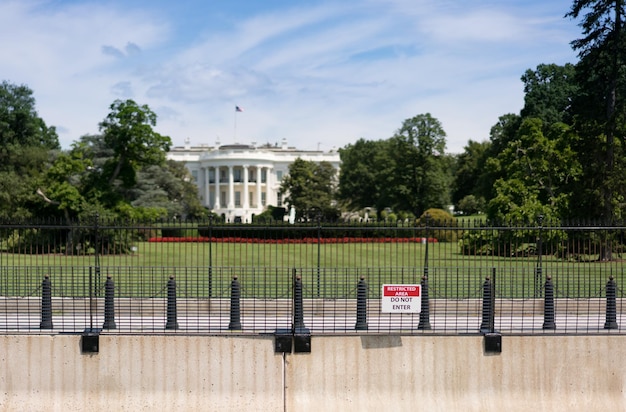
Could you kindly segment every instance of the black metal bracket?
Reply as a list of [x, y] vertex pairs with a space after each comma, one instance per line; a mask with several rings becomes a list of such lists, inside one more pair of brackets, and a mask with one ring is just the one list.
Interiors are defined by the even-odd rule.
[[309, 328], [297, 328], [295, 329], [277, 329], [274, 334], [275, 338], [275, 353], [311, 353], [311, 334]]
[[311, 334], [309, 328], [296, 328], [294, 332], [294, 353], [311, 353]]
[[81, 338], [80, 344], [81, 348], [81, 353], [88, 353], [90, 354], [99, 353], [99, 337], [102, 330], [101, 328], [88, 328], [83, 331]]
[[484, 350], [486, 354], [494, 354], [502, 352], [502, 337], [501, 333], [493, 332], [489, 333], [484, 333]]
[[275, 353], [291, 353], [293, 345], [293, 335], [291, 329], [277, 329], [275, 332]]

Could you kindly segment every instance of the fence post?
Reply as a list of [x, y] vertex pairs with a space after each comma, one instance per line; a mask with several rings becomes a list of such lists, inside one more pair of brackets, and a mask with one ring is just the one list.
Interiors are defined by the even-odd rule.
[[418, 329], [423, 330], [430, 330], [431, 328], [430, 322], [429, 303], [428, 278], [428, 268], [424, 268], [424, 274], [421, 280], [421, 312], [420, 310]]
[[355, 330], [368, 330], [367, 317], [367, 284], [365, 281], [364, 276], [361, 276], [357, 288], [357, 306], [356, 308], [357, 312], [356, 319]]
[[616, 283], [612, 275], [611, 275], [606, 285], [606, 320], [604, 325], [604, 329], [618, 329], [618, 325], [616, 319]]
[[115, 289], [113, 279], [108, 275], [105, 284], [104, 322], [102, 329], [116, 329], [115, 317], [114, 298]]
[[42, 289], [41, 312], [41, 316], [40, 329], [53, 329], [52, 316], [52, 303], [51, 296], [52, 298], [51, 283], [50, 279], [47, 274], [42, 281]]
[[304, 315], [303, 310], [303, 294], [301, 277], [296, 274], [296, 268], [293, 269], [294, 285], [293, 301], [294, 309], [292, 331], [295, 331], [297, 329], [305, 328], [304, 321], [303, 322]]
[[544, 286], [544, 317], [543, 330], [556, 330], [555, 317], [554, 287], [551, 278], [551, 276], [547, 276]]
[[541, 283], [543, 278], [542, 271], [542, 251], [543, 247], [542, 243], [543, 221], [543, 215], [539, 215], [537, 219], [538, 219], [539, 232], [536, 245], [536, 250], [538, 257], [535, 273], [534, 296], [535, 298], [539, 298], [541, 295]]
[[483, 296], [482, 317], [482, 321], [480, 327], [480, 332], [485, 333], [494, 332], [494, 318], [493, 314], [494, 304], [493, 287], [492, 282], [489, 276], [487, 276], [483, 284]]
[[241, 330], [242, 328], [240, 317], [241, 314], [240, 309], [240, 299], [241, 295], [240, 286], [237, 276], [234, 276], [231, 285], [231, 291], [230, 322], [228, 328], [230, 330]]
[[165, 330], [178, 329], [179, 327], [177, 320], [177, 314], [176, 291], [176, 283], [174, 279], [174, 276], [170, 276], [167, 286], [167, 320]]
[[213, 281], [212, 250], [212, 244], [213, 242], [212, 237], [213, 215], [209, 216], [208, 237], [208, 294], [209, 298], [213, 298]]

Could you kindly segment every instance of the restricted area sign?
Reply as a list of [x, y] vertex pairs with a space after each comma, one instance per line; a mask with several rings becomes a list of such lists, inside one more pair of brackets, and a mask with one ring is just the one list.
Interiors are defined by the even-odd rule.
[[417, 284], [382, 284], [381, 305], [381, 312], [386, 313], [419, 313], [421, 310], [421, 285]]

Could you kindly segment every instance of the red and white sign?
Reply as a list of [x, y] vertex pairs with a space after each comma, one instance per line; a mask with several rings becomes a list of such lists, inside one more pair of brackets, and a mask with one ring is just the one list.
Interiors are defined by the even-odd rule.
[[421, 310], [421, 285], [407, 284], [388, 284], [382, 285], [381, 304], [381, 313], [419, 313]]

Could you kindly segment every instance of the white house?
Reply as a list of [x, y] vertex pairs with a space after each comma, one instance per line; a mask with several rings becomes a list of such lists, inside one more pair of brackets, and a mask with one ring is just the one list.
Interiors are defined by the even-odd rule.
[[251, 222], [253, 216], [262, 213], [268, 205], [284, 207], [279, 191], [281, 181], [287, 174], [291, 163], [298, 158], [309, 161], [321, 162], [326, 161], [330, 163], [338, 170], [340, 166], [340, 155], [335, 149], [328, 152], [299, 150], [287, 146], [287, 141], [283, 138], [281, 146], [236, 144], [209, 146], [189, 146], [188, 142], [182, 147], [172, 147], [167, 158], [184, 162], [194, 179], [199, 191], [199, 196], [203, 205], [230, 222]]

